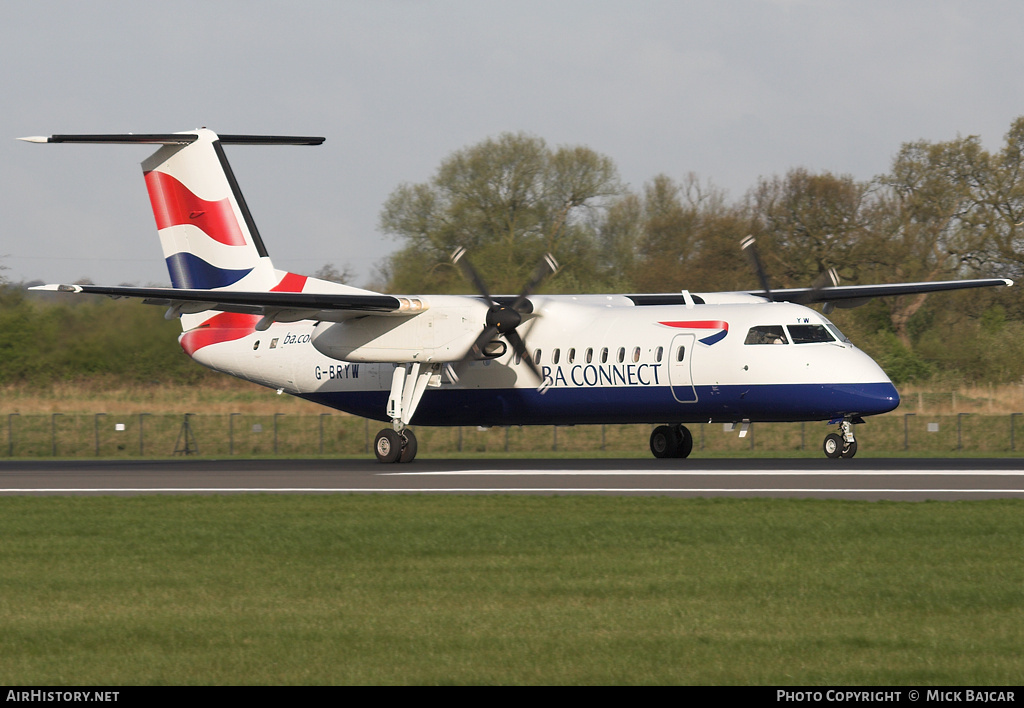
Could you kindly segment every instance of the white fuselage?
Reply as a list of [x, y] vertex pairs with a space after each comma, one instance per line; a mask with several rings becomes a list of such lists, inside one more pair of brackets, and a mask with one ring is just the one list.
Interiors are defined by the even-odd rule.
[[[820, 313], [802, 306], [739, 295], [718, 296], [719, 304], [636, 305], [626, 296], [583, 295], [579, 296], [533, 296], [535, 312], [518, 328], [547, 383], [542, 393], [526, 365], [516, 361], [510, 347], [494, 359], [469, 362], [456, 383], [443, 374], [433, 377], [411, 422], [423, 425], [490, 425], [828, 420], [878, 414], [894, 409], [900, 401], [897, 392], [878, 364], [848, 341]], [[277, 323], [265, 331], [244, 331], [244, 321], [219, 342], [215, 330], [205, 333], [211, 342], [193, 351], [193, 358], [209, 367], [338, 409], [387, 421], [386, 406], [397, 362], [419, 361], [425, 366], [460, 360], [479, 333], [487, 305], [476, 297], [426, 296], [427, 309], [413, 316], [353, 318], [345, 321]]]

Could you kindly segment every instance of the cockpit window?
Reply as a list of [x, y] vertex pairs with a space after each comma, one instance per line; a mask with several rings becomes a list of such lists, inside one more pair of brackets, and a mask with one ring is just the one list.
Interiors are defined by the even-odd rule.
[[749, 330], [744, 342], [744, 344], [788, 344], [782, 325], [762, 325], [753, 327]]
[[850, 343], [849, 339], [846, 335], [841, 332], [837, 326], [830, 322], [827, 322], [827, 326], [830, 331], [835, 335], [838, 340], [844, 343]]
[[824, 325], [816, 324], [805, 324], [801, 325], [788, 325], [789, 334], [794, 344], [832, 342], [836, 340]]

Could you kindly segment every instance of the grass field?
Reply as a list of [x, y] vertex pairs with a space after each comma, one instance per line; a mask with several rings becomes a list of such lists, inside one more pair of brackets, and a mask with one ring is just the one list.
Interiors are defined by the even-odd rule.
[[258, 684], [606, 684], [967, 685], [1018, 684], [1024, 669], [1024, 502], [888, 503], [776, 500], [688, 500], [663, 498], [350, 496], [0, 498], [0, 683], [9, 685]]

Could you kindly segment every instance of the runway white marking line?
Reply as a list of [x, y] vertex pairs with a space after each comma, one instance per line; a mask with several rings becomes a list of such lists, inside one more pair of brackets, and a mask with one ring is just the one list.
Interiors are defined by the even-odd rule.
[[0, 489], [0, 493], [93, 493], [172, 492], [197, 493], [202, 492], [249, 492], [268, 493], [291, 492], [316, 493], [370, 493], [489, 492], [496, 493], [519, 492], [562, 492], [571, 493], [592, 492], [637, 493], [859, 493], [897, 493], [1016, 494], [1024, 494], [1024, 489], [899, 489], [893, 488], [869, 489], [789, 488], [565, 488], [543, 487], [489, 488], [458, 487], [446, 488], [257, 488], [208, 487], [166, 488], [12, 488]]
[[388, 472], [376, 473], [382, 476], [719, 476], [723, 477], [734, 476], [890, 476], [894, 475], [913, 476], [1024, 476], [1024, 470], [949, 470], [915, 471], [908, 470], [820, 471], [801, 470], [749, 471], [681, 470], [663, 471], [611, 470], [514, 470], [503, 470], [414, 471]]

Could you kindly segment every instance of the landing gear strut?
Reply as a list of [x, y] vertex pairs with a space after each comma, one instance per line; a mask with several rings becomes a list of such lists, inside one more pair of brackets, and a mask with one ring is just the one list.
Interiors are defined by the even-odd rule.
[[380, 430], [375, 439], [374, 451], [379, 463], [407, 463], [413, 461], [417, 453], [418, 445], [414, 433], [406, 427], [413, 415], [427, 386], [440, 387], [440, 365], [421, 366], [419, 362], [396, 366], [394, 371], [390, 396], [388, 402], [387, 413], [392, 421], [392, 428]]
[[831, 459], [840, 458], [850, 458], [854, 457], [857, 451], [857, 442], [853, 434], [852, 425], [851, 420], [843, 420], [840, 426], [840, 434], [832, 433], [826, 436], [823, 443], [823, 450], [826, 456]]
[[651, 434], [650, 443], [650, 450], [656, 458], [686, 458], [692, 450], [693, 440], [691, 432], [684, 425], [674, 426], [657, 426]]

